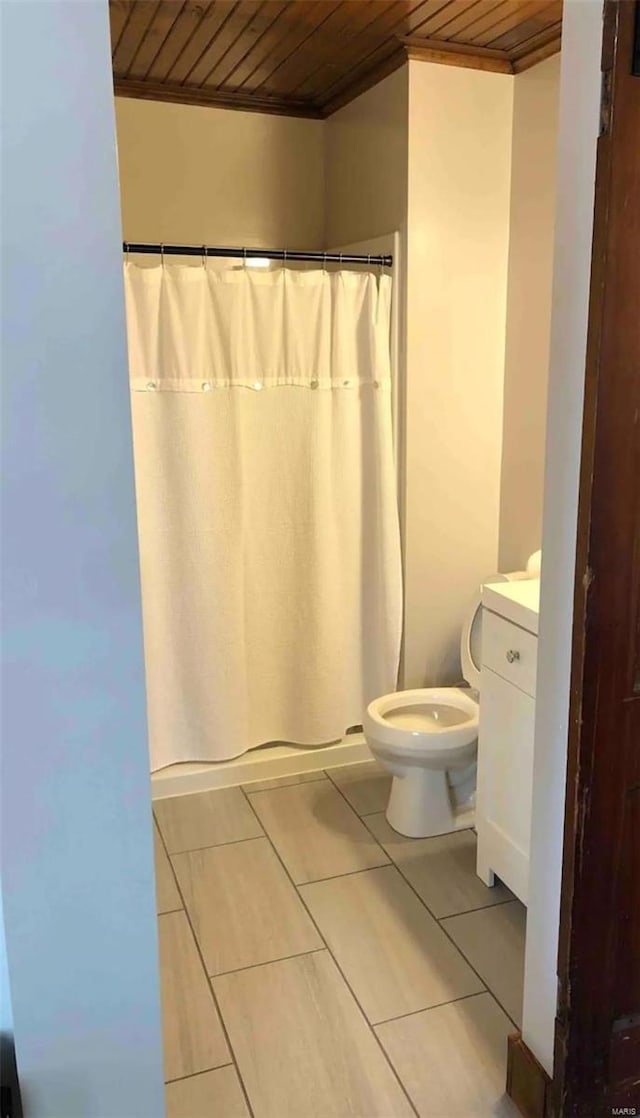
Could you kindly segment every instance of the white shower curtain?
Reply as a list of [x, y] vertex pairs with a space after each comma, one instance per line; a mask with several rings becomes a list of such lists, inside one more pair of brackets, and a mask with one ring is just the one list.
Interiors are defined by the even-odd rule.
[[220, 761], [272, 740], [315, 745], [341, 738], [348, 727], [358, 724], [370, 699], [396, 687], [401, 627], [401, 567], [392, 438], [389, 343], [390, 277], [350, 272], [229, 269], [172, 265], [146, 267], [126, 263], [125, 275], [152, 770], [180, 761]]

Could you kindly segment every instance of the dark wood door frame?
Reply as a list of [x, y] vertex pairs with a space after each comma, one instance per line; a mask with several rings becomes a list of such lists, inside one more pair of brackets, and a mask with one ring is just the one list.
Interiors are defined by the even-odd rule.
[[553, 1082], [518, 1035], [510, 1038], [507, 1089], [527, 1118], [593, 1118], [615, 1114], [640, 1115], [640, 0], [604, 0], [601, 133], [598, 140], [577, 539], [563, 861], [558, 960], [558, 987]]
[[634, 76], [634, 45], [640, 6], [633, 0], [607, 0], [604, 13], [602, 129], [598, 145], [578, 528], [562, 892], [558, 966], [559, 988], [554, 1073], [549, 1109], [554, 1115], [591, 1117], [623, 1108], [640, 1115], [640, 76]]

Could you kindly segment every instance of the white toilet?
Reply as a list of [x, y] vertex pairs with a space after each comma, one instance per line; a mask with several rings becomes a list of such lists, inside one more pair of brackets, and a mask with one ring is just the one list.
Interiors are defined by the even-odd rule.
[[[394, 777], [385, 817], [394, 830], [409, 837], [428, 837], [472, 826], [474, 821], [480, 680], [481, 596], [480, 591], [472, 604], [462, 632], [460, 653], [464, 678], [469, 687], [428, 688], [396, 692], [380, 697], [369, 704], [363, 722], [365, 738], [374, 756]], [[501, 582], [526, 577], [525, 572], [490, 577], [487, 582]]]

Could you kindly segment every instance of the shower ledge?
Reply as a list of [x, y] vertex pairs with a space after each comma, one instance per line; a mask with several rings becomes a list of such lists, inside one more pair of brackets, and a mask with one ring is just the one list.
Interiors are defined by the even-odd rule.
[[182, 762], [158, 770], [151, 775], [152, 799], [156, 799], [233, 786], [254, 781], [298, 774], [350, 763], [372, 759], [368, 746], [361, 731], [349, 734], [340, 741], [317, 747], [304, 747], [288, 744], [276, 743], [260, 747], [231, 760], [216, 763]]

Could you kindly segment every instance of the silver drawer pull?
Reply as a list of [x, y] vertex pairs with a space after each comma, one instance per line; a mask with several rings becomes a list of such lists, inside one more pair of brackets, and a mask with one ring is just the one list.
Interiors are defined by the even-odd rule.
[[507, 661], [511, 664], [515, 662], [520, 660], [520, 652], [517, 650], [509, 649], [506, 653], [506, 657]]

